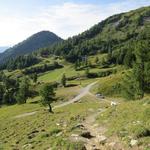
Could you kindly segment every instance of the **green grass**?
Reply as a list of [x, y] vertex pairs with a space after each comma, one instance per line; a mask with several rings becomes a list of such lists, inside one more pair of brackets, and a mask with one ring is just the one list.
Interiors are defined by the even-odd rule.
[[[84, 118], [86, 116], [90, 113], [89, 109], [97, 109], [99, 106], [99, 102], [91, 100], [93, 98], [89, 97], [82, 98], [83, 102], [81, 103], [75, 103], [65, 107], [55, 110], [53, 114], [48, 113], [47, 110], [44, 110], [43, 107], [40, 107], [35, 104], [31, 104], [31, 103], [25, 105], [13, 106], [0, 109], [0, 120], [3, 124], [0, 124], [0, 139], [1, 147], [4, 149], [22, 149], [26, 146], [28, 150], [33, 149], [42, 149], [40, 150], [51, 148], [55, 150], [58, 149], [66, 149], [71, 148], [68, 150], [74, 150], [77, 145], [79, 146], [78, 148], [83, 144], [79, 143], [72, 143], [72, 142], [68, 140], [71, 134], [74, 133], [73, 126], [81, 122]], [[13, 116], [19, 113], [20, 114], [30, 110], [31, 111], [37, 110], [38, 109], [38, 113], [32, 116], [28, 116], [23, 118], [14, 119]], [[58, 136], [59, 132], [61, 134]], [[30, 108], [32, 107], [33, 109]], [[61, 125], [56, 125], [59, 124]]]
[[[64, 88], [60, 87], [56, 90], [57, 101], [52, 104], [52, 106], [59, 104], [63, 102], [71, 99], [77, 95], [80, 91], [82, 86], [84, 87], [93, 82], [98, 81], [98, 83], [90, 90], [94, 93], [101, 93], [106, 96], [111, 100], [115, 98], [115, 99], [121, 103], [116, 107], [110, 107], [110, 104], [103, 101], [97, 101], [94, 97], [88, 96], [84, 97], [80, 103], [74, 103], [64, 107], [58, 109], [54, 111], [54, 114], [49, 114], [45, 108], [40, 104], [40, 97], [36, 97], [28, 100], [27, 104], [21, 105], [5, 106], [0, 109], [0, 149], [6, 149], [10, 150], [15, 149], [37, 149], [41, 150], [45, 149], [52, 148], [52, 150], [63, 150], [70, 149], [68, 150], [82, 149], [83, 143], [74, 143], [69, 140], [70, 135], [75, 133], [79, 133], [82, 131], [73, 129], [74, 126], [83, 121], [85, 117], [91, 113], [90, 111], [92, 108], [95, 112], [99, 108], [105, 108], [107, 112], [105, 112], [97, 118], [97, 122], [98, 122], [100, 126], [104, 126], [108, 129], [106, 133], [108, 137], [118, 136], [121, 141], [125, 141], [129, 146], [130, 138], [137, 139], [139, 144], [146, 148], [150, 139], [149, 136], [145, 136], [149, 128], [150, 130], [150, 122], [148, 118], [150, 118], [150, 99], [148, 94], [144, 99], [140, 101], [126, 102], [122, 100], [121, 95], [119, 90], [116, 90], [118, 83], [120, 83], [124, 75], [125, 69], [123, 66], [112, 66], [112, 68], [117, 69], [117, 73], [107, 77], [91, 79], [85, 79], [87, 78], [81, 80], [81, 86], [79, 80], [67, 81], [67, 84], [76, 84], [77, 86], [68, 87]], [[60, 81], [61, 77], [65, 73], [67, 77], [78, 76], [79, 73], [82, 76], [85, 72], [84, 70], [80, 71], [75, 71], [73, 65], [62, 60], [57, 60], [64, 65], [64, 68], [54, 70], [54, 71], [47, 72], [39, 75], [38, 81], [43, 82], [47, 82]], [[34, 111], [38, 111], [35, 115], [23, 117], [24, 118], [14, 118], [14, 116]], [[97, 68], [90, 69], [90, 72], [94, 72], [105, 71], [111, 68], [100, 69], [98, 65]], [[11, 72], [5, 72], [9, 75], [15, 76], [22, 72], [19, 70]], [[43, 60], [40, 64], [49, 61], [51, 62], [55, 60], [48, 58]], [[96, 56], [92, 56], [89, 59], [93, 64]], [[104, 59], [108, 55], [104, 54], [98, 56], [101, 60], [104, 56]], [[40, 86], [39, 84], [35, 89], [39, 90]]]
[[[0, 121], [3, 121], [1, 120], [8, 118], [6, 119], [11, 119], [11, 117], [16, 116], [16, 115], [25, 113], [39, 110], [40, 108], [41, 110], [41, 105], [38, 103], [34, 103], [36, 101], [40, 101], [38, 100], [41, 98], [37, 97], [35, 99], [31, 100], [28, 101], [27, 104], [18, 105], [18, 104], [10, 106], [3, 106], [0, 110]], [[34, 102], [32, 103], [30, 102]]]
[[96, 54], [98, 55], [91, 56], [90, 55], [89, 60], [91, 63], [95, 63], [95, 60], [97, 56], [98, 58], [101, 63], [102, 59], [106, 59], [107, 58], [107, 54]]
[[38, 81], [47, 82], [51, 82], [55, 81], [60, 80], [62, 75], [65, 71], [65, 68], [60, 68], [62, 69], [58, 69], [53, 71], [47, 72], [39, 76]]
[[[63, 68], [48, 72], [40, 75], [38, 79], [40, 81], [45, 82], [60, 81], [63, 74], [67, 75], [66, 76], [66, 77], [79, 76], [80, 73], [80, 76], [84, 75], [85, 71], [84, 70], [80, 71], [76, 71], [75, 72], [74, 67], [75, 66], [69, 65], [67, 66], [66, 66]], [[89, 71], [93, 72], [97, 72], [101, 70], [100, 69], [96, 68], [94, 68]]]
[[129, 145], [131, 139], [137, 139], [138, 141], [139, 146], [142, 145], [145, 149], [149, 143], [150, 139], [150, 135], [146, 135], [148, 130], [150, 131], [150, 119], [149, 121], [150, 115], [150, 104], [146, 103], [149, 101], [150, 101], [150, 97], [149, 96], [144, 99], [140, 101], [123, 102], [116, 107], [109, 108], [109, 109], [98, 117], [97, 120], [101, 126], [103, 126], [107, 127], [108, 130], [107, 133], [108, 136], [112, 136], [117, 135], [121, 140], [126, 142]]
[[[78, 77], [85, 75], [85, 70], [77, 71], [75, 71], [74, 66], [69, 64], [68, 64], [63, 67], [65, 68], [58, 69], [44, 73], [39, 75], [38, 81], [43, 82], [47, 82], [60, 81], [63, 74], [67, 75], [65, 76], [67, 77], [71, 77], [76, 76], [76, 77], [80, 76]], [[94, 68], [90, 69], [91, 74], [92, 73], [96, 73], [102, 71], [106, 71], [110, 69], [110, 68], [103, 69], [97, 68]], [[116, 68], [117, 70], [117, 67], [113, 67], [114, 70]]]
[[80, 86], [74, 86], [72, 87], [64, 87], [66, 88], [62, 87], [57, 89], [56, 92], [57, 101], [53, 103], [55, 104], [52, 105], [55, 105], [69, 100], [74, 98], [75, 96], [79, 94], [81, 89]]
[[120, 71], [120, 72], [109, 76], [100, 78], [98, 83], [92, 88], [92, 92], [95, 93], [101, 93], [106, 96], [110, 97], [114, 96], [112, 97], [121, 97], [120, 86], [122, 79], [124, 75], [124, 71]]
[[[86, 79], [76, 80], [68, 81], [68, 84], [75, 84], [81, 86], [79, 87], [84, 87], [96, 81], [99, 81], [99, 78], [89, 79], [88, 78]], [[81, 83], [81, 84], [80, 85], [80, 83]]]

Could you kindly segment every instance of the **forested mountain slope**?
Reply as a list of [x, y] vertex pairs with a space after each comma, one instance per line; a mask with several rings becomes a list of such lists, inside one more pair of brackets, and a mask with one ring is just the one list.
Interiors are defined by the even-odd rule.
[[62, 39], [53, 33], [48, 31], [42, 31], [33, 35], [27, 39], [11, 48], [10, 48], [1, 54], [0, 55], [0, 61], [1, 63], [11, 58], [17, 57], [18, 56], [27, 54], [32, 53], [32, 52], [37, 50], [37, 49], [46, 47], [57, 42], [61, 41]]
[[1, 47], [0, 48], [0, 53], [1, 53], [10, 47], [3, 46]]
[[144, 39], [148, 41], [150, 38], [150, 7], [144, 7], [142, 8], [125, 13], [120, 14], [112, 16], [105, 20], [92, 27], [91, 29], [69, 39], [46, 49], [41, 50], [41, 54], [48, 54], [50, 53], [58, 55], [62, 55], [68, 60], [72, 62], [74, 62], [82, 56], [84, 55], [88, 55], [95, 54], [98, 52], [102, 53], [103, 52], [110, 52], [114, 58], [114, 61], [121, 61], [116, 59], [118, 59], [124, 57], [129, 48], [131, 52], [133, 43], [142, 40], [140, 39]]

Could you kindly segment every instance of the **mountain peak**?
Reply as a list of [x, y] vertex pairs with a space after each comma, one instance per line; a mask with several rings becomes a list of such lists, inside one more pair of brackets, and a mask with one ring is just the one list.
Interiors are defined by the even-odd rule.
[[8, 49], [4, 52], [0, 54], [0, 61], [1, 63], [6, 61], [7, 60], [11, 58], [14, 58], [18, 56], [28, 54], [33, 52], [41, 48], [47, 47], [57, 42], [59, 42], [63, 40], [58, 36], [52, 32], [48, 31], [41, 31], [39, 32], [34, 34], [25, 40], [17, 44], [11, 48]]

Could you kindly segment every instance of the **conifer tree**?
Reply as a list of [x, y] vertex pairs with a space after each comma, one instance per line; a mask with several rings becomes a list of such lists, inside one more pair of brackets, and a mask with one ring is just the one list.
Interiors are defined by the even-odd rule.
[[67, 80], [65, 75], [64, 73], [61, 79], [61, 84], [65, 87], [66, 86], [66, 82]]
[[150, 76], [149, 66], [150, 64], [150, 51], [148, 47], [148, 44], [150, 43], [143, 41], [138, 41], [137, 43], [136, 41], [135, 52], [136, 60], [133, 66], [132, 72], [125, 76], [125, 78], [123, 82], [123, 92], [125, 97], [129, 99], [142, 99], [146, 90], [149, 90], [150, 79], [149, 75]]
[[52, 109], [51, 104], [55, 99], [55, 94], [53, 86], [48, 84], [45, 84], [41, 91], [40, 90], [40, 94], [42, 98], [42, 104], [44, 105], [48, 105], [49, 109], [49, 112], [53, 113], [51, 112], [53, 112]]
[[23, 104], [27, 102], [26, 101], [29, 96], [29, 92], [30, 82], [28, 78], [26, 77], [24, 77], [21, 82], [19, 86], [19, 89], [17, 95], [16, 94], [16, 99], [19, 104]]

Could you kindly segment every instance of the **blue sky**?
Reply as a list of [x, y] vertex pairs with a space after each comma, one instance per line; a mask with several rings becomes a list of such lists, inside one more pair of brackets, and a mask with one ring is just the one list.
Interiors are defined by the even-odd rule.
[[119, 13], [124, 12], [144, 6], [150, 6], [150, 0], [0, 0], [0, 46], [11, 46], [23, 40], [29, 36], [33, 34], [42, 30], [48, 30], [54, 32], [60, 36], [65, 39], [71, 36], [75, 35], [84, 31], [88, 29], [95, 24], [108, 17], [111, 15]]

